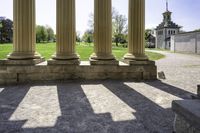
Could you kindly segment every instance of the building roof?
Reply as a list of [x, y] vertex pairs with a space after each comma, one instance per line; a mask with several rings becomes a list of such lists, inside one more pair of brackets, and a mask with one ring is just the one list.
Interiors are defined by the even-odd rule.
[[156, 28], [156, 30], [166, 28], [180, 28], [182, 27], [178, 25], [172, 21], [168, 21], [170, 22], [165, 23], [167, 22], [161, 22]]
[[173, 28], [178, 29], [182, 27], [178, 25], [172, 21], [171, 17], [172, 11], [171, 13], [168, 9], [168, 1], [166, 1], [166, 10], [163, 14], [163, 20], [156, 28], [156, 30], [167, 28]]

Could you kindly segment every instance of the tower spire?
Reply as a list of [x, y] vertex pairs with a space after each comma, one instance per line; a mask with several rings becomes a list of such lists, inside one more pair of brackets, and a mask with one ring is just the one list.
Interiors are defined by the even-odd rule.
[[166, 0], [166, 11], [168, 11], [168, 0]]

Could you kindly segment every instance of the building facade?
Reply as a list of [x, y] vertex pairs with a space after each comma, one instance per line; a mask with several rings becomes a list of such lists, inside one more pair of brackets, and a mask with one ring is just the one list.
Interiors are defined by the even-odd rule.
[[179, 31], [181, 27], [172, 21], [171, 16], [172, 14], [173, 13], [168, 10], [168, 2], [166, 5], [166, 12], [163, 13], [163, 21], [157, 26], [155, 30], [156, 32], [156, 48], [163, 49], [170, 49], [171, 45], [171, 36], [179, 33]]
[[196, 54], [200, 54], [200, 31], [194, 31], [190, 32], [185, 32], [177, 34], [171, 37], [171, 51], [176, 52], [185, 53]]

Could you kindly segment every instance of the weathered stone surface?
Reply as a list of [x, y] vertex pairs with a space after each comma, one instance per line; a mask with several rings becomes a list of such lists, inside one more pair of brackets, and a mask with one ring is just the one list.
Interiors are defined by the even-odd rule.
[[188, 124], [188, 120], [187, 122], [182, 116], [176, 114], [175, 119], [174, 128], [176, 129], [174, 129], [176, 133], [200, 133], [200, 130], [198, 130], [195, 128], [189, 123]]
[[122, 61], [130, 65], [155, 65], [155, 61], [145, 60], [147, 61], [141, 61], [131, 60], [125, 59]]
[[79, 59], [73, 60], [57, 60], [51, 59], [49, 60], [48, 61], [48, 65], [79, 65], [80, 64], [80, 60]]
[[27, 65], [35, 65], [45, 61], [45, 59], [43, 58], [38, 58], [40, 59], [36, 59], [24, 60], [10, 60], [8, 59], [0, 60], [0, 65], [10, 66], [11, 65], [15, 65], [13, 66], [20, 65], [20, 66]]
[[197, 95], [200, 99], [200, 85], [198, 85], [197, 88]]
[[[177, 117], [180, 117], [175, 125], [177, 132], [178, 133], [193, 133], [200, 132], [200, 100], [177, 100], [172, 102], [172, 109], [177, 115]], [[185, 127], [183, 130], [182, 127]]]
[[90, 64], [93, 65], [119, 65], [119, 61], [115, 60], [98, 60], [90, 59]]
[[[22, 82], [41, 81], [52, 81], [57, 80], [62, 81], [72, 79], [131, 79], [139, 81], [144, 80], [152, 80], [156, 79], [157, 75], [157, 69], [155, 65], [154, 64], [144, 65], [145, 64], [138, 65], [140, 64], [134, 65], [119, 65], [119, 62], [114, 60], [107, 64], [105, 66], [105, 62], [107, 63], [107, 61], [97, 61], [94, 65], [82, 65], [71, 65], [68, 64], [64, 65], [65, 61], [59, 63], [56, 61], [49, 62], [53, 63], [51, 65], [47, 65], [43, 64], [44, 65], [26, 66], [7, 66], [2, 68], [2, 71], [0, 67], [0, 69], [3, 73], [3, 74], [0, 78], [2, 80], [6, 80], [4, 81], [8, 82], [10, 78], [5, 76], [4, 75], [12, 73], [13, 75], [17, 75], [17, 77], [13, 77], [20, 83]], [[78, 63], [77, 61], [74, 63]]]

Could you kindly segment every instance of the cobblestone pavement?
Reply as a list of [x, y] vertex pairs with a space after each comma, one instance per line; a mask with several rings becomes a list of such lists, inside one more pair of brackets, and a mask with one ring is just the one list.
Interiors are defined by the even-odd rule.
[[167, 80], [160, 80], [149, 82], [142, 82], [140, 83], [128, 81], [113, 81], [109, 80], [101, 81], [69, 81], [65, 83], [56, 83], [23, 85], [4, 87], [0, 87], [0, 133], [81, 133], [172, 133], [173, 127], [173, 121], [174, 115], [171, 109], [171, 101], [177, 99], [190, 99], [196, 92], [196, 86], [200, 81], [200, 56], [168, 53], [160, 51], [162, 53], [166, 55], [166, 58], [156, 62], [158, 67], [158, 71], [164, 71]]

